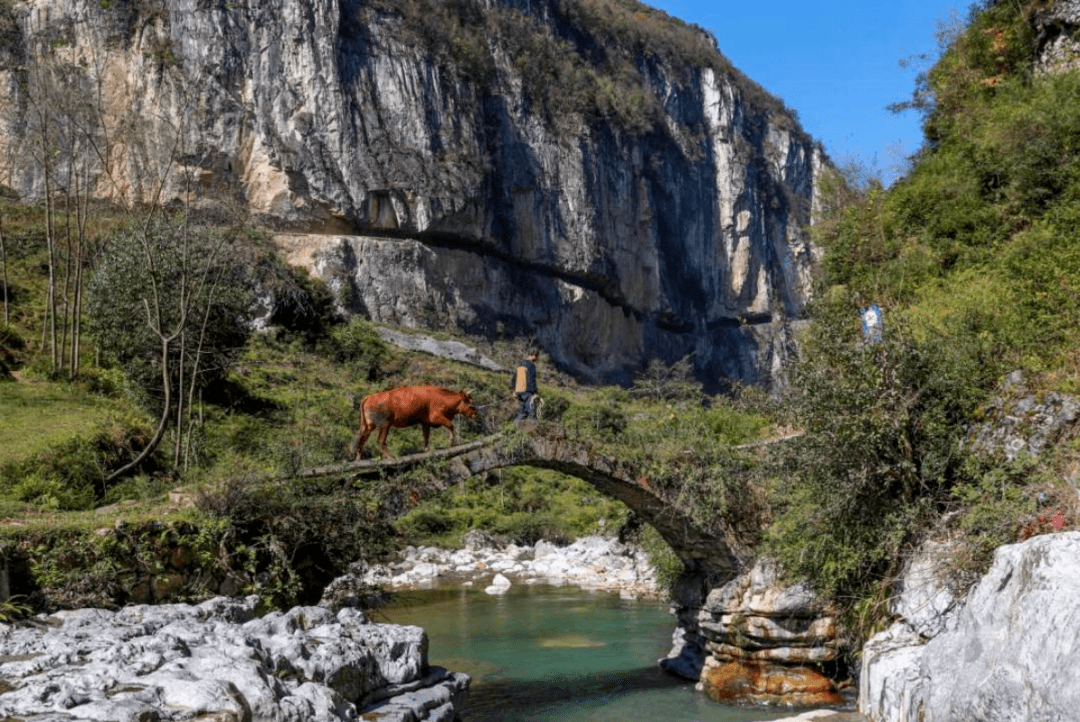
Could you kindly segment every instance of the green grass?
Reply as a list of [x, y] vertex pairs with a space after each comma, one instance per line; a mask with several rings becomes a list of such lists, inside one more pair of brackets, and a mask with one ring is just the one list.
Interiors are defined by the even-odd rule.
[[0, 383], [0, 464], [11, 461], [20, 461], [76, 438], [90, 435], [101, 427], [103, 418], [111, 411], [119, 408], [116, 402], [93, 395], [76, 386], [44, 381], [31, 380]]
[[141, 502], [130, 502], [111, 507], [85, 511], [46, 511], [0, 497], [0, 542], [13, 543], [29, 535], [45, 532], [62, 531], [88, 533], [103, 529], [112, 529], [119, 521], [126, 525], [139, 526], [155, 522], [166, 524], [177, 522], [198, 523], [206, 517], [192, 507], [181, 508], [171, 504], [163, 497]]

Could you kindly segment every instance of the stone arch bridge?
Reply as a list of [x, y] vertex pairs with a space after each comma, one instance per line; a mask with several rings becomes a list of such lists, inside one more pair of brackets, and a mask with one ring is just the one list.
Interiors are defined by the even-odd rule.
[[651, 484], [637, 466], [599, 453], [589, 444], [569, 440], [558, 424], [532, 425], [527, 434], [510, 437], [497, 434], [466, 444], [430, 452], [389, 459], [371, 459], [302, 470], [295, 475], [302, 478], [333, 475], [356, 479], [376, 475], [392, 475], [428, 462], [440, 464], [436, 483], [442, 490], [493, 470], [514, 466], [528, 466], [552, 470], [582, 479], [604, 494], [624, 503], [646, 522], [653, 526], [685, 564], [688, 572], [728, 578], [739, 572], [747, 560], [745, 553], [739, 554], [732, 536], [716, 529], [705, 528], [677, 509]]

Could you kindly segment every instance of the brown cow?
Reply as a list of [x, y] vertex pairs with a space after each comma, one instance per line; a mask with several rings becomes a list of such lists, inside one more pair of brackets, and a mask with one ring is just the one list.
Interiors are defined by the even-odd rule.
[[456, 437], [452, 420], [459, 413], [472, 419], [479, 416], [468, 391], [455, 391], [429, 386], [408, 386], [380, 392], [367, 396], [360, 405], [359, 431], [353, 443], [354, 459], [359, 459], [368, 438], [373, 430], [378, 429], [378, 443], [384, 456], [392, 457], [385, 444], [390, 427], [403, 428], [418, 424], [422, 426], [424, 441], [424, 450], [428, 451], [430, 431], [433, 426], [444, 426], [450, 431], [450, 446], [455, 445]]

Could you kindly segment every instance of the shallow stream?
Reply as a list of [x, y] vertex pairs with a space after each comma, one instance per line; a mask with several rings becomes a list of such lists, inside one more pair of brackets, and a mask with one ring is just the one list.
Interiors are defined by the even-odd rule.
[[381, 611], [388, 622], [421, 626], [428, 631], [430, 663], [472, 675], [467, 722], [754, 722], [792, 716], [792, 710], [726, 707], [712, 702], [690, 684], [660, 671], [656, 661], [670, 650], [674, 621], [663, 602], [655, 600], [627, 600], [608, 592], [590, 592], [570, 587], [531, 586], [518, 584], [503, 596], [487, 596], [479, 586], [403, 592], [395, 605]]

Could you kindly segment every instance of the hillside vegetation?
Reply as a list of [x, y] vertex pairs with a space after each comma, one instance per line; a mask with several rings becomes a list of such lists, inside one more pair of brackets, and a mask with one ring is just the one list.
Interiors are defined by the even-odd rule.
[[[1080, 334], [1080, 72], [1035, 74], [1036, 16], [1046, 2], [983, 3], [920, 82], [908, 107], [925, 115], [926, 143], [907, 175], [890, 188], [834, 176], [825, 183], [822, 216], [811, 231], [824, 252], [811, 320], [789, 394], [777, 400], [747, 389], [731, 397], [707, 396], [683, 365], [650, 365], [629, 389], [584, 387], [542, 362], [546, 418], [610, 455], [639, 463], [673, 504], [704, 526], [724, 524], [745, 545], [775, 554], [792, 576], [805, 576], [846, 610], [852, 627], [863, 634], [884, 617], [889, 582], [912, 549], [931, 533], [955, 540], [955, 577], [962, 585], [984, 568], [994, 547], [1029, 534], [1076, 527], [1078, 442], [1069, 435], [1037, 459], [972, 455], [969, 440], [974, 425], [991, 420], [1004, 375], [1021, 368], [1031, 394], [1078, 391]], [[464, 532], [479, 528], [522, 543], [599, 532], [638, 535], [660, 552], [663, 545], [626, 510], [578, 480], [536, 470], [506, 469], [431, 498], [433, 466], [373, 482], [297, 481], [290, 476], [300, 469], [344, 460], [360, 397], [390, 386], [425, 383], [469, 389], [485, 411], [479, 421], [458, 420], [462, 438], [512, 429], [507, 375], [386, 346], [368, 322], [338, 317], [330, 289], [283, 264], [266, 237], [235, 222], [155, 209], [149, 216], [94, 206], [71, 194], [38, 206], [0, 197], [4, 317], [0, 332], [0, 506], [5, 543], [25, 556], [33, 585], [52, 595], [90, 568], [99, 587], [124, 598], [124, 551], [93, 532], [104, 527], [140, 528], [144, 544], [165, 544], [161, 523], [182, 536], [209, 573], [221, 565], [249, 571], [245, 589], [279, 605], [306, 598], [349, 563], [409, 542], [457, 543]], [[644, 12], [635, 25], [608, 17], [627, 3], [598, 1], [573, 5], [589, 32], [629, 33], [644, 49], [691, 53], [701, 34]], [[435, 28], [421, 22], [414, 31], [467, 55], [469, 29], [508, 20], [458, 15]], [[527, 339], [467, 340], [507, 367], [521, 355]], [[872, 303], [885, 310], [885, 335], [874, 344], [861, 337], [859, 311]], [[594, 112], [624, 112], [603, 105], [601, 76], [579, 79]], [[392, 431], [390, 446], [398, 454], [420, 450], [420, 432]], [[379, 9], [411, 18], [431, 7], [418, 0]], [[197, 597], [196, 586], [174, 591], [174, 598]], [[737, 447], [783, 435], [783, 443]], [[620, 58], [605, 65], [617, 78]]]
[[[913, 545], [930, 533], [954, 539], [956, 581], [963, 585], [985, 566], [994, 547], [1032, 533], [1076, 526], [1077, 440], [1071, 434], [1036, 460], [1022, 454], [1012, 462], [969, 453], [973, 425], [994, 421], [994, 399], [1013, 400], [1001, 384], [1006, 374], [1022, 369], [1028, 392], [1038, 400], [1053, 391], [1075, 393], [1080, 387], [1080, 239], [1077, 222], [1080, 207], [1080, 72], [1035, 72], [1039, 16], [1052, 2], [984, 2], [975, 6], [965, 29], [946, 39], [941, 57], [921, 76], [912, 97], [895, 108], [922, 114], [926, 141], [907, 174], [887, 190], [879, 182], [848, 183], [838, 174], [826, 188], [825, 215], [812, 232], [824, 251], [810, 333], [791, 402], [798, 423], [809, 432], [792, 458], [771, 539], [789, 569], [814, 579], [869, 623], [882, 616], [888, 581]], [[862, 344], [859, 313], [872, 303], [884, 309], [885, 335], [881, 344]]]

